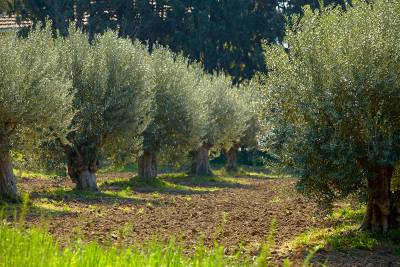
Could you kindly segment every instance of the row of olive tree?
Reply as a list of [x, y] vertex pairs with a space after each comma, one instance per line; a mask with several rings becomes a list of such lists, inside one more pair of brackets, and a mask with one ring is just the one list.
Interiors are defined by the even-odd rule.
[[375, 0], [371, 3], [363, 2], [357, 3], [346, 11], [328, 8], [313, 12], [307, 8], [303, 19], [295, 23], [287, 32], [288, 53], [284, 48], [273, 46], [268, 48], [269, 59], [268, 66], [270, 70], [264, 81], [266, 95], [265, 102], [268, 133], [264, 136], [266, 148], [278, 155], [284, 166], [295, 172], [300, 177], [299, 190], [329, 205], [333, 200], [351, 195], [361, 196], [368, 204], [363, 224], [363, 229], [386, 230], [400, 225], [400, 207], [399, 188], [393, 187], [392, 174], [400, 159], [400, 33], [400, 1]]
[[146, 180], [157, 176], [157, 154], [177, 153], [190, 154], [193, 161], [193, 173], [197, 175], [213, 175], [209, 166], [209, 150], [236, 147], [250, 126], [253, 130], [254, 107], [247, 87], [233, 87], [231, 81], [222, 74], [207, 75], [200, 64], [190, 64], [185, 57], [173, 53], [168, 49], [156, 45], [150, 54], [146, 45], [117, 37], [113, 32], [108, 32], [89, 41], [85, 34], [71, 28], [67, 38], [53, 38], [51, 29], [32, 31], [27, 38], [23, 39], [8, 35], [3, 38], [0, 53], [1, 68], [0, 75], [0, 195], [12, 198], [18, 196], [9, 151], [28, 143], [29, 139], [45, 140], [57, 143], [65, 152], [68, 174], [79, 189], [97, 190], [96, 172], [100, 165], [101, 154], [113, 155], [128, 151], [138, 160], [139, 176]]

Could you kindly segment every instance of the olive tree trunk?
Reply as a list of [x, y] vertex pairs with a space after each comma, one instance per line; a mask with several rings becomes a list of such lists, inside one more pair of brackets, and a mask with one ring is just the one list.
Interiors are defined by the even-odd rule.
[[16, 180], [14, 175], [10, 157], [8, 145], [5, 138], [0, 137], [0, 197], [12, 200], [17, 200], [17, 193]]
[[209, 161], [209, 150], [212, 146], [205, 144], [204, 144], [194, 152], [192, 152], [192, 165], [191, 170], [193, 175], [198, 176], [213, 176], [213, 174]]
[[193, 151], [189, 151], [189, 155], [190, 165], [189, 175], [196, 175], [196, 171], [197, 161], [196, 162], [197, 154], [197, 150], [191, 150]]
[[397, 189], [396, 192], [392, 193], [391, 201], [392, 199], [391, 208], [391, 220], [390, 222], [393, 228], [395, 228], [399, 229], [400, 227], [400, 189]]
[[400, 219], [400, 207], [398, 202], [395, 198], [391, 191], [391, 180], [393, 173], [393, 167], [389, 166], [377, 166], [369, 169], [372, 170], [372, 174], [368, 181], [368, 197], [367, 208], [361, 228], [365, 230], [380, 231], [385, 232], [390, 229], [399, 227]]
[[227, 171], [233, 171], [237, 170], [237, 156], [239, 145], [237, 144], [235, 144], [225, 153], [226, 155], [227, 162], [226, 167]]
[[98, 165], [97, 157], [95, 152], [91, 153], [83, 152], [79, 150], [71, 149], [68, 154], [68, 163], [67, 168], [68, 174], [73, 182], [76, 184], [76, 189], [81, 190], [98, 191], [96, 176], [97, 169]]
[[139, 157], [138, 164], [139, 177], [145, 181], [150, 181], [155, 178], [157, 177], [157, 156], [155, 152], [149, 150], [145, 150], [141, 156]]

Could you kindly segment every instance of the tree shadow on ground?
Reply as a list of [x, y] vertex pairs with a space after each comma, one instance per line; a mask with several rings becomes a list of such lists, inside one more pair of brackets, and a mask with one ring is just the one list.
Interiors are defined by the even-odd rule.
[[238, 180], [233, 177], [226, 177], [217, 175], [209, 177], [208, 176], [198, 177], [192, 176], [185, 174], [167, 174], [161, 176], [160, 179], [175, 185], [183, 186], [187, 186], [193, 190], [200, 189], [204, 189], [214, 191], [219, 189], [228, 188], [236, 188], [249, 189], [255, 186], [243, 181]]
[[159, 201], [155, 200], [139, 198], [127, 192], [121, 192], [106, 190], [102, 190], [104, 188], [100, 188], [101, 190], [97, 191], [85, 191], [73, 189], [62, 189], [50, 190], [38, 192], [31, 192], [31, 199], [39, 199], [43, 198], [58, 201], [63, 201], [64, 203], [77, 202], [85, 204], [123, 204], [136, 205], [150, 203], [154, 205], [160, 204]]
[[163, 178], [158, 177], [153, 179], [149, 181], [144, 181], [137, 176], [128, 180], [124, 180], [120, 179], [109, 181], [104, 182], [101, 187], [102, 190], [123, 191], [129, 190], [133, 192], [140, 193], [157, 193], [161, 194], [182, 195], [202, 194], [206, 194], [216, 190], [217, 189], [211, 188], [202, 188], [185, 185], [178, 184], [168, 181]]
[[280, 173], [278, 174], [273, 172], [269, 169], [259, 167], [247, 166], [243, 165], [234, 170], [228, 170], [223, 166], [214, 167], [213, 169], [215, 174], [217, 174], [217, 176], [225, 177], [240, 178], [260, 180], [272, 180], [282, 178], [293, 178], [289, 175], [284, 173]]
[[224, 188], [251, 188], [251, 185], [242, 183], [232, 178], [225, 178], [216, 176], [212, 177], [195, 177], [182, 173], [170, 173], [168, 174], [163, 174], [156, 178], [149, 181], [144, 181], [138, 177], [134, 177], [130, 179], [117, 179], [109, 181], [105, 181], [100, 187], [103, 190], [123, 191], [128, 190], [140, 193], [154, 193], [178, 195], [182, 195], [205, 194], [220, 190]]
[[77, 213], [76, 212], [68, 210], [47, 207], [38, 206], [30, 201], [26, 204], [22, 203], [0, 203], [0, 219], [5, 219], [9, 222], [14, 223], [20, 223], [26, 221], [34, 220], [38, 220], [42, 222], [46, 222], [47, 218], [52, 218], [59, 217], [57, 218], [68, 217], [72, 215]]

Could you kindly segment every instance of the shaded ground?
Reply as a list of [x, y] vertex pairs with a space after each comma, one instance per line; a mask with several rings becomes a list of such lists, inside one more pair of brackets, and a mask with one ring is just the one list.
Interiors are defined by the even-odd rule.
[[[265, 242], [272, 221], [276, 219], [276, 249], [283, 246], [305, 231], [319, 227], [325, 224], [317, 215], [315, 205], [294, 191], [295, 178], [272, 178], [262, 174], [249, 174], [241, 178], [193, 178], [177, 174], [164, 176], [150, 186], [129, 179], [134, 175], [130, 173], [114, 173], [116, 174], [99, 175], [100, 193], [79, 193], [72, 190], [73, 185], [67, 178], [55, 179], [21, 178], [18, 184], [20, 191], [29, 192], [32, 204], [26, 220], [28, 225], [46, 224], [50, 232], [55, 235], [62, 245], [75, 236], [81, 236], [86, 240], [96, 240], [104, 244], [114, 243], [127, 245], [152, 239], [156, 236], [160, 239], [168, 239], [173, 235], [187, 244], [188, 250], [201, 240], [210, 246], [216, 241], [226, 247], [226, 253], [234, 253], [241, 249], [250, 255], [257, 255]], [[334, 251], [328, 252], [324, 251], [317, 253], [316, 262], [326, 262], [331, 266], [400, 266], [400, 258], [383, 251], [372, 252], [361, 250], [356, 250], [346, 253]], [[304, 251], [274, 249], [272, 252], [273, 260], [279, 262], [286, 257], [290, 257], [299, 266], [306, 256]]]

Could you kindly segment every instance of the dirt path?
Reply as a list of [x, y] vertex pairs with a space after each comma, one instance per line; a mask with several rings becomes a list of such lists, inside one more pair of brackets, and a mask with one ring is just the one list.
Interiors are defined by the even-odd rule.
[[[179, 238], [191, 248], [201, 239], [210, 246], [215, 240], [226, 247], [226, 253], [234, 253], [241, 245], [252, 255], [257, 255], [269, 232], [271, 222], [276, 219], [276, 247], [293, 239], [298, 235], [322, 223], [315, 212], [316, 206], [294, 191], [295, 179], [290, 178], [274, 179], [255, 177], [222, 179], [218, 178], [203, 180], [186, 179], [185, 177], [168, 177], [161, 179], [167, 183], [159, 187], [136, 187], [129, 180], [132, 174], [118, 174], [100, 175], [99, 180], [101, 193], [82, 195], [70, 190], [73, 186], [67, 178], [57, 180], [24, 178], [19, 180], [19, 190], [30, 192], [33, 205], [27, 219], [28, 224], [43, 224], [42, 215], [46, 214], [49, 231], [57, 237], [61, 244], [65, 244], [70, 238], [78, 234], [89, 240], [96, 240], [105, 244], [117, 243], [127, 245], [156, 238], [166, 240], [173, 236]], [[281, 256], [274, 250], [275, 258], [282, 260]], [[328, 260], [334, 265], [336, 260]], [[327, 259], [321, 254], [322, 260]]]

